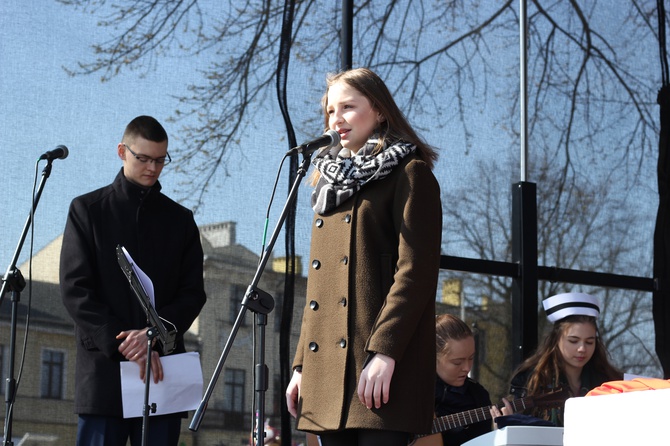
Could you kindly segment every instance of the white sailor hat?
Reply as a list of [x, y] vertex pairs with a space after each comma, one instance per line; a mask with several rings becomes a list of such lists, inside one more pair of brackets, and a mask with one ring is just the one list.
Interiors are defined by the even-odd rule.
[[588, 294], [582, 293], [563, 293], [545, 299], [542, 303], [548, 319], [550, 322], [554, 323], [568, 316], [579, 315], [591, 316], [597, 318], [599, 315], [599, 302], [597, 298]]

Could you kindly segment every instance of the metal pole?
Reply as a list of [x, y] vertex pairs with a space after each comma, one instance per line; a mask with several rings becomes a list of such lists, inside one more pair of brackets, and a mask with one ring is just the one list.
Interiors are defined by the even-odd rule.
[[341, 70], [347, 70], [353, 67], [352, 55], [353, 49], [353, 45], [352, 41], [353, 37], [353, 0], [342, 0], [342, 19], [341, 42]]
[[520, 12], [520, 68], [520, 98], [519, 102], [520, 106], [520, 181], [525, 182], [527, 179], [527, 168], [528, 146], [527, 148], [528, 132], [527, 126], [528, 120], [528, 113], [527, 108], [528, 104], [527, 93], [527, 62], [526, 58], [527, 52], [527, 12], [526, 10], [527, 0], [520, 0], [519, 12]]

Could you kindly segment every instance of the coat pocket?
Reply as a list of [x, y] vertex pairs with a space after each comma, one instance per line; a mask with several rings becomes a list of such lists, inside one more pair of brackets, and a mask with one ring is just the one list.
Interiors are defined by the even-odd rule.
[[95, 344], [92, 338], [86, 336], [81, 336], [79, 339], [80, 344], [87, 350], [90, 351], [97, 351], [99, 350]]

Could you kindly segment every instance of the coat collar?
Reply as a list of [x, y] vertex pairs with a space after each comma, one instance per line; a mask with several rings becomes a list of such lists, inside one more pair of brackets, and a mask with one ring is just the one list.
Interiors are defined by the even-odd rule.
[[153, 197], [158, 195], [162, 188], [158, 180], [152, 187], [143, 187], [129, 181], [125, 176], [123, 172], [123, 168], [121, 168], [113, 183], [113, 187], [115, 191], [130, 200], [139, 199], [139, 201], [143, 201], [149, 197]]
[[458, 387], [450, 385], [441, 380], [438, 375], [436, 378], [435, 397], [436, 401], [444, 402], [446, 399], [446, 395], [451, 392], [463, 395], [467, 393], [468, 387], [470, 383], [470, 378], [466, 379], [463, 385]]

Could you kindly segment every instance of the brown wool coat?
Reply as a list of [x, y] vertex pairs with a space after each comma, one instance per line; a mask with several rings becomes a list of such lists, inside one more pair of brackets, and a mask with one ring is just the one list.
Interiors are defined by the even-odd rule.
[[[300, 338], [293, 366], [302, 366], [302, 381], [298, 409], [297, 429], [316, 432], [355, 428], [368, 428], [420, 433], [429, 433], [433, 416], [435, 373], [435, 300], [439, 266], [442, 220], [439, 186], [429, 167], [412, 154], [406, 158], [386, 178], [370, 182], [356, 194], [327, 215], [316, 215], [313, 224], [307, 293]], [[391, 356], [396, 362], [391, 384], [389, 403], [378, 409], [369, 410], [359, 400], [357, 394], [358, 378], [371, 351]]]

